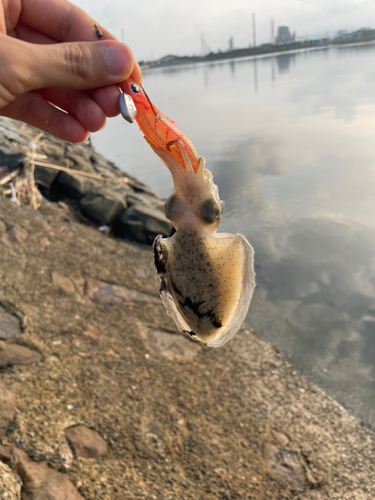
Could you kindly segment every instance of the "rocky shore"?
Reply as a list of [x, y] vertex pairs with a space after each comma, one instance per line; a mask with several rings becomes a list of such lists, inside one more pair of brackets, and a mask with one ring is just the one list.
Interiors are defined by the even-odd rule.
[[[131, 499], [256, 500], [369, 500], [375, 498], [375, 435], [291, 367], [284, 358], [245, 324], [232, 341], [220, 349], [210, 349], [182, 337], [166, 314], [158, 295], [158, 281], [149, 244], [155, 232], [168, 234], [171, 229], [161, 212], [162, 201], [148, 188], [103, 159], [88, 145], [71, 145], [40, 134], [34, 129], [4, 119], [0, 121], [0, 180], [18, 171], [25, 162], [35, 167], [35, 178], [44, 197], [38, 199], [38, 211], [24, 205], [17, 206], [9, 181], [16, 187], [21, 171], [0, 186], [0, 498], [5, 500], [124, 500]], [[56, 170], [41, 166], [42, 162], [72, 170]], [[92, 174], [82, 177], [71, 169]]]
[[142, 243], [151, 244], [158, 234], [169, 236], [172, 232], [172, 224], [165, 218], [163, 203], [155, 193], [135, 178], [126, 174], [112, 163], [106, 160], [91, 147], [90, 143], [80, 144], [72, 144], [61, 141], [47, 134], [41, 134], [38, 130], [0, 116], [0, 188], [3, 181], [12, 181], [12, 175], [19, 174], [26, 161], [32, 163], [33, 177], [41, 194], [49, 201], [66, 203], [79, 221], [101, 227], [105, 226], [106, 231], [110, 231], [113, 236], [137, 241]]

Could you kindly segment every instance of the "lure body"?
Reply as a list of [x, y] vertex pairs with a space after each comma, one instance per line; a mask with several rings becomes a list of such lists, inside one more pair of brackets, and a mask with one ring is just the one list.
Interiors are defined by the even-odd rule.
[[140, 87], [130, 78], [122, 84], [122, 88], [125, 94], [131, 97], [136, 107], [137, 111], [135, 118], [146, 139], [155, 146], [169, 152], [178, 162], [183, 169], [186, 168], [178, 147], [173, 142], [178, 141], [183, 144], [191, 162], [195, 172], [197, 171], [199, 158], [197, 151], [188, 137], [168, 118], [162, 113], [152, 104], [144, 90]]

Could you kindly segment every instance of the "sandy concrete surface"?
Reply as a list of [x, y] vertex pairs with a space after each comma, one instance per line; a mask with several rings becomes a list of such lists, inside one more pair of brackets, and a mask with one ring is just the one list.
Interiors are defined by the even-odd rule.
[[[0, 197], [0, 304], [3, 316], [18, 318], [20, 327], [11, 333], [12, 320], [7, 321], [6, 344], [19, 344], [40, 354], [31, 364], [5, 363], [0, 373], [5, 393], [16, 391], [15, 413], [4, 412], [10, 423], [2, 439], [3, 448], [8, 451], [17, 448], [18, 460], [26, 460], [24, 455], [65, 475], [85, 500], [159, 499], [232, 500], [238, 499], [369, 500], [375, 498], [375, 436], [317, 387], [309, 383], [286, 362], [283, 357], [246, 325], [231, 342], [219, 349], [206, 348], [182, 337], [166, 314], [158, 296], [158, 281], [150, 248], [105, 237], [98, 230], [75, 222], [66, 208], [45, 204], [36, 212], [16, 205]], [[24, 480], [22, 498], [48, 498], [37, 493], [29, 494], [30, 482]], [[72, 429], [77, 443], [74, 452], [67, 439], [67, 429]], [[13, 472], [6, 468], [7, 482]], [[85, 457], [75, 455], [84, 448]], [[0, 489], [5, 484], [0, 473]], [[17, 478], [11, 479], [19, 490]], [[79, 429], [87, 429], [80, 438]]]

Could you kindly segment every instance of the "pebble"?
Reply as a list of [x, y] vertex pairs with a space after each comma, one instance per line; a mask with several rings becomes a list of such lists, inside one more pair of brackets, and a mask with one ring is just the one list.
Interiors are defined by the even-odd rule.
[[130, 302], [138, 302], [154, 304], [160, 304], [160, 300], [156, 297], [124, 287], [103, 282], [91, 279], [88, 279], [86, 283], [86, 295], [90, 301], [98, 305], [109, 306], [119, 303]]
[[4, 381], [0, 381], [0, 438], [4, 437], [8, 428], [9, 424], [13, 419], [16, 413], [15, 398], [18, 391], [18, 384], [14, 382]]
[[76, 457], [87, 458], [98, 458], [107, 453], [107, 443], [98, 432], [84, 425], [78, 425], [67, 428], [65, 432], [66, 438]]
[[0, 240], [4, 243], [11, 245], [9, 244], [20, 244], [26, 241], [29, 235], [28, 231], [25, 229], [17, 225], [11, 227], [8, 231], [3, 234], [2, 233]]
[[41, 354], [37, 352], [18, 344], [8, 344], [3, 341], [0, 341], [0, 368], [4, 368], [8, 366], [19, 365], [28, 365], [41, 359]]
[[179, 334], [172, 334], [155, 330], [149, 330], [147, 334], [147, 341], [148, 347], [153, 354], [159, 354], [169, 359], [188, 358], [196, 356], [201, 349], [201, 345]]
[[0, 339], [4, 340], [12, 338], [18, 336], [21, 332], [21, 328], [19, 319], [15, 316], [6, 311], [1, 305], [0, 308]]
[[143, 269], [132, 267], [131, 270], [135, 276], [139, 277], [140, 278], [147, 278], [147, 274], [146, 273]]
[[2, 462], [0, 462], [0, 496], [1, 500], [21, 500], [21, 481], [18, 475], [13, 472], [9, 467], [9, 466]]
[[4, 447], [0, 447], [0, 459], [6, 459], [10, 464], [11, 469], [19, 475], [23, 484], [22, 499], [35, 500], [84, 500], [66, 474], [62, 474], [49, 467], [44, 463], [38, 463], [30, 459], [27, 454], [18, 448]]
[[295, 452], [278, 446], [274, 444], [268, 443], [264, 446], [263, 457], [270, 473], [274, 478], [288, 485], [295, 492], [301, 493], [305, 490], [306, 482], [304, 471], [299, 458]]
[[68, 294], [76, 293], [75, 292], [76, 290], [74, 285], [71, 279], [62, 274], [58, 272], [53, 272], [52, 275], [52, 279], [53, 285], [58, 287], [64, 292]]

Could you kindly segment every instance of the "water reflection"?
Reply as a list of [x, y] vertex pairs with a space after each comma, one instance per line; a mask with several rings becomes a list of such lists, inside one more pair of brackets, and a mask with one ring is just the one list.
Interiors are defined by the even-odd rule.
[[254, 91], [256, 95], [258, 92], [258, 77], [257, 62], [257, 58], [255, 58], [253, 62], [254, 74]]
[[262, 137], [252, 137], [239, 144], [234, 144], [232, 149], [222, 153], [221, 158], [214, 163], [213, 168], [215, 183], [219, 186], [220, 196], [225, 202], [225, 214], [226, 218], [245, 213], [260, 214], [270, 202], [264, 198], [260, 185], [262, 177], [283, 175], [287, 172], [288, 166], [282, 143], [270, 138]]
[[235, 71], [236, 65], [234, 61], [233, 60], [229, 62], [230, 70], [233, 77], [235, 78], [236, 75]]
[[265, 275], [266, 279], [258, 280], [258, 292], [249, 315], [250, 324], [257, 329], [271, 332], [268, 338], [288, 355], [294, 366], [309, 374], [331, 393], [337, 397], [355, 413], [374, 426], [375, 422], [375, 410], [373, 403], [375, 396], [374, 362], [375, 326], [375, 231], [365, 226], [334, 220], [317, 218], [300, 220], [285, 224], [266, 238], [260, 227], [250, 236], [261, 264], [257, 274]]
[[296, 54], [294, 53], [285, 53], [287, 54], [282, 54], [278, 55], [275, 57], [278, 69], [278, 73], [281, 74], [289, 73], [290, 69], [291, 62], [295, 60]]
[[[255, 248], [258, 282], [249, 316], [249, 324], [285, 353], [296, 367], [327, 390], [354, 413], [375, 427], [375, 372], [375, 180], [373, 131], [375, 127], [375, 67], [373, 63], [375, 45], [333, 48], [259, 58], [172, 68], [144, 73], [145, 87], [152, 100], [190, 136], [198, 150], [206, 159], [226, 206], [221, 227], [223, 231], [245, 233]], [[151, 152], [136, 128], [110, 121], [105, 132], [94, 138], [94, 144], [107, 156], [165, 196], [170, 194], [172, 186], [169, 172]]]

